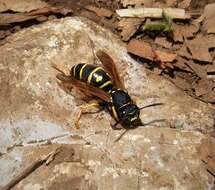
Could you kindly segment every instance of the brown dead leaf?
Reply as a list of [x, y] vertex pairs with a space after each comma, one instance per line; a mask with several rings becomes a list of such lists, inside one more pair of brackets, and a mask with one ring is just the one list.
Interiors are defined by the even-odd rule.
[[0, 39], [3, 39], [11, 34], [12, 33], [8, 30], [4, 31], [0, 31]]
[[186, 90], [190, 90], [191, 88], [191, 87], [190, 83], [185, 80], [185, 79], [180, 77], [176, 75], [174, 80], [174, 84], [177, 84], [175, 85], [181, 89]]
[[179, 25], [173, 23], [172, 26], [173, 34], [173, 38], [174, 42], [183, 42], [183, 26]]
[[214, 34], [210, 34], [203, 37], [205, 38], [201, 39], [204, 40], [204, 41], [206, 45], [204, 46], [207, 46], [209, 50], [209, 48], [215, 48], [215, 35]]
[[178, 43], [173, 43], [171, 50], [176, 51], [177, 51], [181, 49], [183, 45]]
[[123, 41], [127, 41], [132, 37], [139, 27], [140, 25], [143, 21], [143, 20], [136, 18], [125, 18], [120, 21], [119, 21], [118, 25], [118, 29], [123, 31], [121, 33], [122, 39]]
[[50, 5], [48, 5], [48, 4], [43, 1], [39, 0], [0, 0], [0, 12], [8, 11], [9, 10], [17, 12], [29, 12], [33, 10], [42, 8]]
[[174, 64], [174, 67], [176, 67], [182, 70], [189, 72], [193, 72], [193, 70], [188, 66], [187, 65], [187, 60], [181, 57], [182, 56], [177, 56], [177, 60]]
[[160, 60], [164, 62], [172, 62], [176, 59], [177, 55], [178, 54], [172, 53], [171, 53], [159, 50], [155, 50], [156, 53]]
[[43, 8], [39, 8], [41, 9], [34, 10], [30, 12], [25, 14], [26, 15], [32, 16], [37, 15], [44, 15], [56, 13], [60, 13], [65, 15], [70, 12], [71, 12], [71, 10], [61, 7], [45, 7]]
[[189, 66], [196, 74], [198, 76], [203, 79], [206, 79], [207, 77], [207, 72], [204, 68], [203, 66], [193, 62], [192, 60], [191, 60], [187, 62], [187, 66], [188, 64]]
[[191, 0], [184, 0], [178, 4], [178, 8], [186, 9], [190, 6]]
[[42, 16], [39, 16], [35, 19], [39, 22], [43, 22], [48, 20], [48, 17], [41, 15]]
[[[213, 90], [206, 94], [202, 95], [202, 98], [206, 100], [207, 102], [211, 103], [215, 103], [215, 89], [213, 89]], [[215, 170], [214, 171], [215, 173]]]
[[209, 52], [209, 45], [212, 45], [208, 43], [208, 38], [207, 36], [197, 35], [195, 39], [191, 40], [188, 40], [186, 43], [187, 46], [192, 55], [192, 58], [199, 61], [208, 62], [212, 62], [212, 58]]
[[210, 4], [206, 5], [204, 11], [203, 16], [204, 14], [205, 19], [203, 23], [203, 26], [207, 32], [208, 33], [213, 33], [214, 35], [215, 31], [215, 10], [214, 12], [215, 8], [215, 3]]
[[156, 37], [155, 42], [157, 44], [161, 46], [169, 49], [170, 47], [171, 49], [172, 43], [169, 41], [168, 41], [166, 37]]
[[81, 11], [79, 16], [85, 17], [97, 23], [102, 23], [103, 26], [109, 28], [115, 28], [115, 25], [111, 22], [110, 21], [110, 20], [104, 17], [99, 17], [94, 13], [90, 11], [86, 10], [83, 10]]
[[113, 13], [112, 11], [105, 8], [99, 8], [92, 5], [89, 5], [85, 7], [86, 9], [92, 11], [98, 15], [99, 16], [103, 16], [108, 18], [112, 17]]
[[205, 80], [207, 79], [202, 79], [198, 81], [198, 82], [194, 87], [196, 95], [196, 96], [200, 96], [205, 95], [209, 93], [213, 90], [214, 87], [215, 89], [215, 83], [213, 81]]
[[152, 6], [153, 4], [153, 0], [118, 0], [122, 3], [123, 7], [131, 6], [132, 5], [136, 7], [139, 7], [144, 5], [145, 6]]
[[177, 55], [177, 54], [165, 52], [160, 50], [153, 50], [150, 44], [142, 40], [138, 40], [134, 39], [129, 42], [127, 46], [127, 50], [128, 52], [146, 59], [153, 60], [156, 58], [157, 55], [158, 59], [162, 61], [163, 62], [170, 62], [174, 61]]
[[215, 148], [214, 144], [212, 140], [206, 139], [208, 140], [204, 140], [201, 144], [200, 149], [199, 147], [199, 151], [201, 158], [201, 159], [205, 164], [207, 169], [214, 175], [215, 175], [215, 161], [214, 163], [215, 157]]
[[194, 37], [194, 34], [198, 32], [199, 28], [199, 26], [197, 25], [192, 24], [190, 25], [183, 25], [173, 24], [172, 29], [173, 27], [173, 38], [175, 42], [183, 42], [183, 38], [185, 39]]
[[176, 7], [177, 5], [177, 0], [167, 0], [165, 1], [168, 7]]
[[22, 22], [33, 19], [37, 18], [39, 16], [32, 16], [26, 15], [23, 13], [17, 13], [13, 14], [11, 13], [3, 13], [5, 14], [0, 14], [0, 25], [12, 23], [18, 22]]
[[39, 9], [31, 11], [32, 12], [24, 13], [0, 13], [0, 25], [3, 25], [11, 23], [22, 22], [33, 19], [37, 19], [40, 22], [47, 20], [46, 16], [43, 15], [45, 15], [53, 13], [62, 13], [62, 14], [70, 12], [71, 11], [64, 8], [50, 7], [45, 7], [40, 9]]
[[198, 32], [199, 28], [199, 26], [197, 25], [192, 24], [190, 25], [185, 25], [184, 27], [183, 34], [184, 38], [190, 38], [194, 37], [194, 34]]
[[149, 43], [145, 42], [142, 40], [137, 40], [136, 39], [129, 41], [129, 42], [127, 46], [127, 50], [128, 52], [141, 57], [146, 59], [153, 60], [154, 60], [154, 53], [153, 53], [151, 45]]
[[205, 68], [208, 74], [209, 73], [215, 73], [215, 61], [211, 64], [207, 64], [205, 67]]
[[203, 14], [199, 16], [199, 17], [194, 20], [193, 19], [193, 24], [198, 24], [202, 23], [204, 19], [204, 15]]
[[192, 59], [192, 56], [189, 52], [186, 45], [184, 43], [183, 45], [177, 52], [177, 54], [188, 59]]

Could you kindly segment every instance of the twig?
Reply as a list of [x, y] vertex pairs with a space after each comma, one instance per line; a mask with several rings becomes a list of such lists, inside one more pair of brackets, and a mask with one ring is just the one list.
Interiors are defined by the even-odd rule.
[[6, 185], [2, 188], [0, 189], [3, 190], [10, 190], [12, 188], [25, 178], [38, 168], [45, 163], [46, 163], [47, 166], [54, 158], [57, 153], [59, 153], [59, 149], [55, 149], [57, 150], [53, 151], [47, 155], [42, 157], [41, 158], [37, 160], [25, 169], [13, 179]]
[[163, 16], [163, 12], [169, 16], [173, 19], [190, 19], [190, 14], [186, 13], [184, 9], [174, 8], [163, 8], [165, 9], [159, 8], [134, 8], [130, 9], [120, 9], [116, 10], [116, 13], [121, 17], [130, 17], [147, 18], [162, 18]]

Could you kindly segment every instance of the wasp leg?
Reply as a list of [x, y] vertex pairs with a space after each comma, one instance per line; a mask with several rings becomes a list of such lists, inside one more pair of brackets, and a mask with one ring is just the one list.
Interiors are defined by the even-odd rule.
[[114, 124], [110, 123], [111, 128], [114, 130], [121, 130], [122, 128], [123, 127], [118, 127], [117, 128], [118, 124], [119, 126], [121, 121], [118, 121]]
[[[80, 106], [80, 110], [76, 119], [75, 124], [75, 128], [78, 129], [80, 128], [79, 122], [81, 118], [82, 115], [84, 114], [97, 113], [103, 110], [105, 108], [100, 106], [102, 105], [99, 103], [94, 103], [96, 102], [92, 103], [91, 103]], [[90, 112], [89, 110], [93, 108], [101, 108], [99, 109], [98, 110], [94, 112]]]

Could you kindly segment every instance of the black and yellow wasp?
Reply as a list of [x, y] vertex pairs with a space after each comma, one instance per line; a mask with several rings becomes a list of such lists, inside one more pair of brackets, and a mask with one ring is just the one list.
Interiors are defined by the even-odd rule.
[[[135, 128], [138, 126], [143, 125], [140, 118], [140, 109], [156, 105], [161, 105], [159, 104], [154, 104], [139, 108], [131, 98], [126, 91], [123, 81], [118, 73], [116, 66], [114, 62], [110, 56], [103, 51], [99, 50], [96, 55], [102, 63], [103, 67], [97, 66], [99, 65], [85, 64], [81, 63], [76, 65], [72, 67], [69, 76], [66, 75], [56, 67], [55, 68], [62, 73], [57, 74], [58, 79], [63, 82], [67, 82], [71, 83], [86, 94], [92, 96], [96, 97], [103, 101], [98, 105], [104, 106], [109, 111], [116, 121], [116, 124], [112, 127], [116, 129], [117, 124], [121, 124], [124, 128], [129, 129]], [[78, 118], [79, 121], [81, 113], [80, 111]]]

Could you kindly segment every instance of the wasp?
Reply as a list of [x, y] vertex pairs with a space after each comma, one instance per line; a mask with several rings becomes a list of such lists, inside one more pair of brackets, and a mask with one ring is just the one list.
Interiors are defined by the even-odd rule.
[[[140, 108], [139, 108], [126, 91], [125, 86], [121, 77], [112, 58], [108, 54], [101, 50], [99, 50], [96, 55], [102, 63], [102, 67], [96, 65], [83, 63], [77, 64], [72, 67], [70, 71], [70, 75], [66, 75], [60, 70], [54, 66], [56, 70], [62, 72], [57, 74], [56, 78], [63, 82], [69, 82], [87, 95], [97, 97], [101, 102], [95, 105], [99, 105], [105, 107], [110, 113], [117, 122], [111, 127], [117, 130], [116, 126], [119, 124], [126, 129], [132, 129], [137, 127], [143, 124], [140, 118], [140, 110], [147, 107], [158, 105], [161, 103], [153, 104]], [[82, 111], [79, 112], [77, 123], [80, 118]]]

